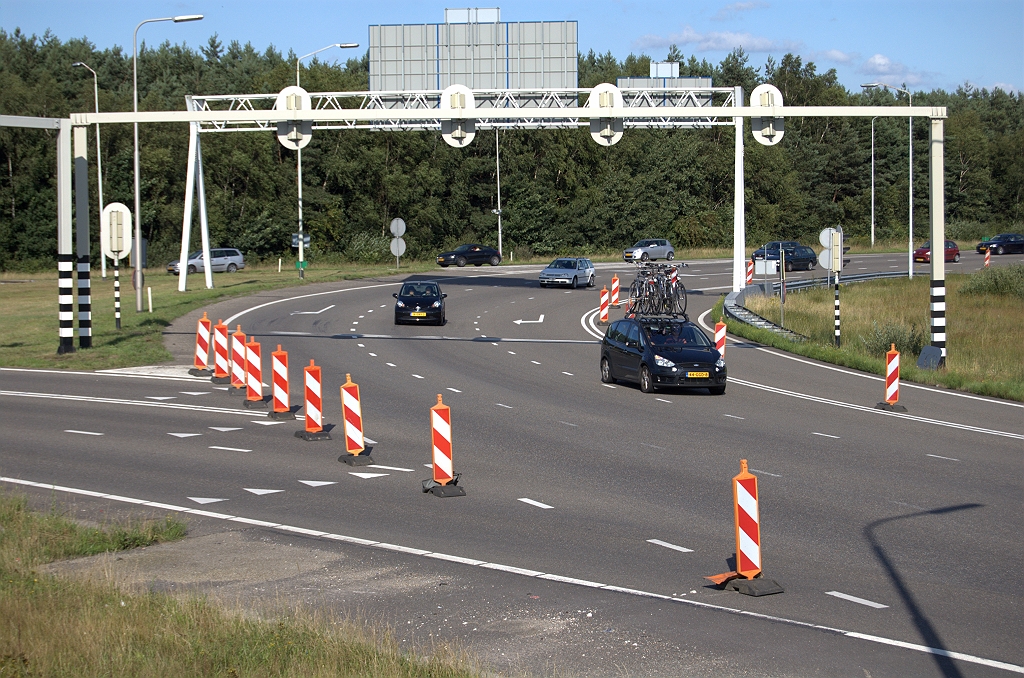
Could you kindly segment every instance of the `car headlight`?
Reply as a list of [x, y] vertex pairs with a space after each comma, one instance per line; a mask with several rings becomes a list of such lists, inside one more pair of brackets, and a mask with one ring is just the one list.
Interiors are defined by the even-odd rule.
[[656, 365], [662, 367], [674, 367], [675, 363], [659, 355], [655, 355], [654, 360]]
[[715, 364], [716, 368], [720, 369], [724, 369], [726, 365], [726, 364], [723, 358], [719, 358], [716, 362]]
[[396, 302], [396, 306], [400, 308], [404, 308], [406, 305], [400, 300]]
[[434, 302], [433, 301], [432, 308], [440, 308], [441, 306], [441, 301], [439, 300]]

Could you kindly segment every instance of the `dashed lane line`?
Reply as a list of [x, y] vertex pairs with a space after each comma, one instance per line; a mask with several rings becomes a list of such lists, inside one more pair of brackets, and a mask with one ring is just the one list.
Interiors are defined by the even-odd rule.
[[101, 432], [95, 432], [79, 430], [68, 429], [63, 431], [66, 433], [79, 434], [83, 435], [94, 436], [102, 436], [105, 434]]
[[462, 393], [462, 391], [461, 390], [450, 387], [447, 387], [447, 391], [448, 390], [455, 393]]
[[774, 477], [782, 477], [781, 475], [761, 470], [751, 468], [748, 470], [752, 473], [757, 473]]
[[890, 606], [836, 591], [829, 591], [825, 594], [838, 598], [877, 609], [885, 609]]
[[655, 539], [648, 539], [647, 542], [653, 544], [681, 552], [688, 553], [693, 552], [693, 550], [680, 546], [669, 543], [661, 540]]
[[496, 403], [496, 407], [497, 406], [508, 409], [513, 409], [513, 407], [511, 406], [506, 405], [502, 403]]
[[926, 456], [944, 460], [959, 462], [962, 460], [954, 458], [953, 458], [932, 454], [926, 454]]
[[[545, 578], [570, 584], [599, 588], [603, 590], [679, 604], [776, 623], [823, 632], [933, 655], [946, 657], [1016, 673], [1024, 674], [1023, 666], [954, 651], [867, 634], [824, 625], [684, 598], [557, 575], [550, 575]], [[0, 476], [0, 482], [34, 487], [50, 491], [71, 493], [229, 521], [260, 526], [296, 534], [301, 534], [333, 541], [392, 550], [394, 545], [378, 541], [248, 518], [158, 502], [154, 502], [87, 490]], [[545, 576], [544, 572], [419, 549], [412, 549], [417, 555], [534, 578]], [[196, 501], [203, 498], [189, 498]]]
[[551, 509], [555, 507], [545, 504], [541, 502], [528, 498], [519, 498], [518, 501], [537, 507], [543, 509]]
[[812, 435], [834, 439], [840, 439], [840, 436], [833, 435], [817, 432], [812, 432]]
[[220, 450], [224, 451], [245, 452], [251, 452], [251, 449], [237, 448], [221, 446], [209, 446], [209, 449]]
[[743, 417], [735, 415], [727, 414], [723, 414], [724, 417], [727, 417], [741, 420], [745, 420], [745, 417]]

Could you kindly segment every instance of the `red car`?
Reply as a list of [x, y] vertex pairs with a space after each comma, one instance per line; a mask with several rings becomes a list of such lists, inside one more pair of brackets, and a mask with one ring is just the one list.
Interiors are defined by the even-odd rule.
[[[956, 242], [949, 240], [945, 240], [945, 262], [959, 262], [960, 258], [960, 252]], [[923, 245], [914, 251], [913, 256], [915, 262], [919, 262], [930, 263], [931, 250], [930, 243], [926, 241]]]

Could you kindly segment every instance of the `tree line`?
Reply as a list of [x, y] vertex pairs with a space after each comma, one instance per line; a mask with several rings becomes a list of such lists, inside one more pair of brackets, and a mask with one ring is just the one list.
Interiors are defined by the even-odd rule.
[[[643, 237], [669, 237], [677, 248], [731, 246], [733, 215], [733, 129], [723, 127], [700, 130], [628, 130], [615, 147], [597, 146], [586, 129], [500, 132], [503, 242], [521, 256], [600, 252], [621, 248]], [[378, 262], [389, 258], [387, 224], [396, 216], [407, 221], [408, 256], [425, 257], [464, 240], [496, 245], [497, 198], [494, 132], [481, 132], [467, 149], [451, 148], [432, 132], [317, 131], [303, 153], [304, 222], [312, 237], [311, 256]], [[818, 230], [839, 224], [853, 237], [866, 238], [870, 228], [871, 120], [867, 118], [787, 118], [784, 141], [768, 148], [745, 138], [746, 221], [749, 246], [778, 238], [815, 241]], [[1024, 95], [964, 86], [951, 93], [940, 90], [913, 93], [915, 105], [948, 107], [946, 157], [946, 205], [950, 234], [968, 239], [1021, 226], [1024, 211]], [[288, 257], [297, 219], [295, 157], [270, 133], [204, 134], [203, 153], [212, 245], [240, 247], [250, 258]], [[132, 58], [119, 47], [99, 50], [87, 40], [0, 32], [0, 114], [60, 117], [94, 109], [92, 74], [70, 64], [83, 61], [98, 73], [100, 111], [127, 111], [132, 109]], [[141, 47], [138, 71], [140, 110], [183, 110], [185, 95], [275, 93], [293, 82], [295, 55], [232, 42], [225, 47], [215, 35], [200, 49], [168, 43]], [[0, 270], [52, 267], [56, 249], [55, 133], [0, 128]], [[673, 45], [666, 59], [679, 62], [682, 76], [712, 76], [715, 86], [774, 84], [782, 91], [786, 105], [906, 105], [906, 98], [883, 90], [850, 92], [841, 85], [834, 70], [823, 72], [792, 53], [755, 68], [740, 49], [716, 64], [684, 55]], [[140, 126], [143, 236], [148, 237], [151, 267], [177, 257], [182, 220], [188, 131], [183, 123]], [[875, 120], [875, 224], [879, 240], [906, 238], [908, 210], [908, 123], [900, 117]], [[101, 129], [104, 199], [133, 205], [133, 150], [131, 125], [106, 125]], [[368, 54], [337, 65], [314, 60], [303, 66], [302, 85], [311, 92], [368, 90]], [[592, 51], [578, 57], [580, 87], [648, 74], [650, 56], [633, 54], [622, 60]], [[928, 218], [928, 120], [914, 120], [914, 212], [922, 235]], [[90, 191], [96, 190], [94, 126], [89, 131]], [[95, 194], [90, 223], [98, 230]]]

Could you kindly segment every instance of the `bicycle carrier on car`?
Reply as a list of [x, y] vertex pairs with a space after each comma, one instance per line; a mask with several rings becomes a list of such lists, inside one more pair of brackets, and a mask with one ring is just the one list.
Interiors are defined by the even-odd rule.
[[636, 277], [629, 287], [627, 315], [681, 317], [688, 321], [687, 308], [687, 296], [685, 287], [678, 278], [678, 269], [687, 265], [683, 263], [658, 264], [647, 262], [634, 262], [637, 269]]

